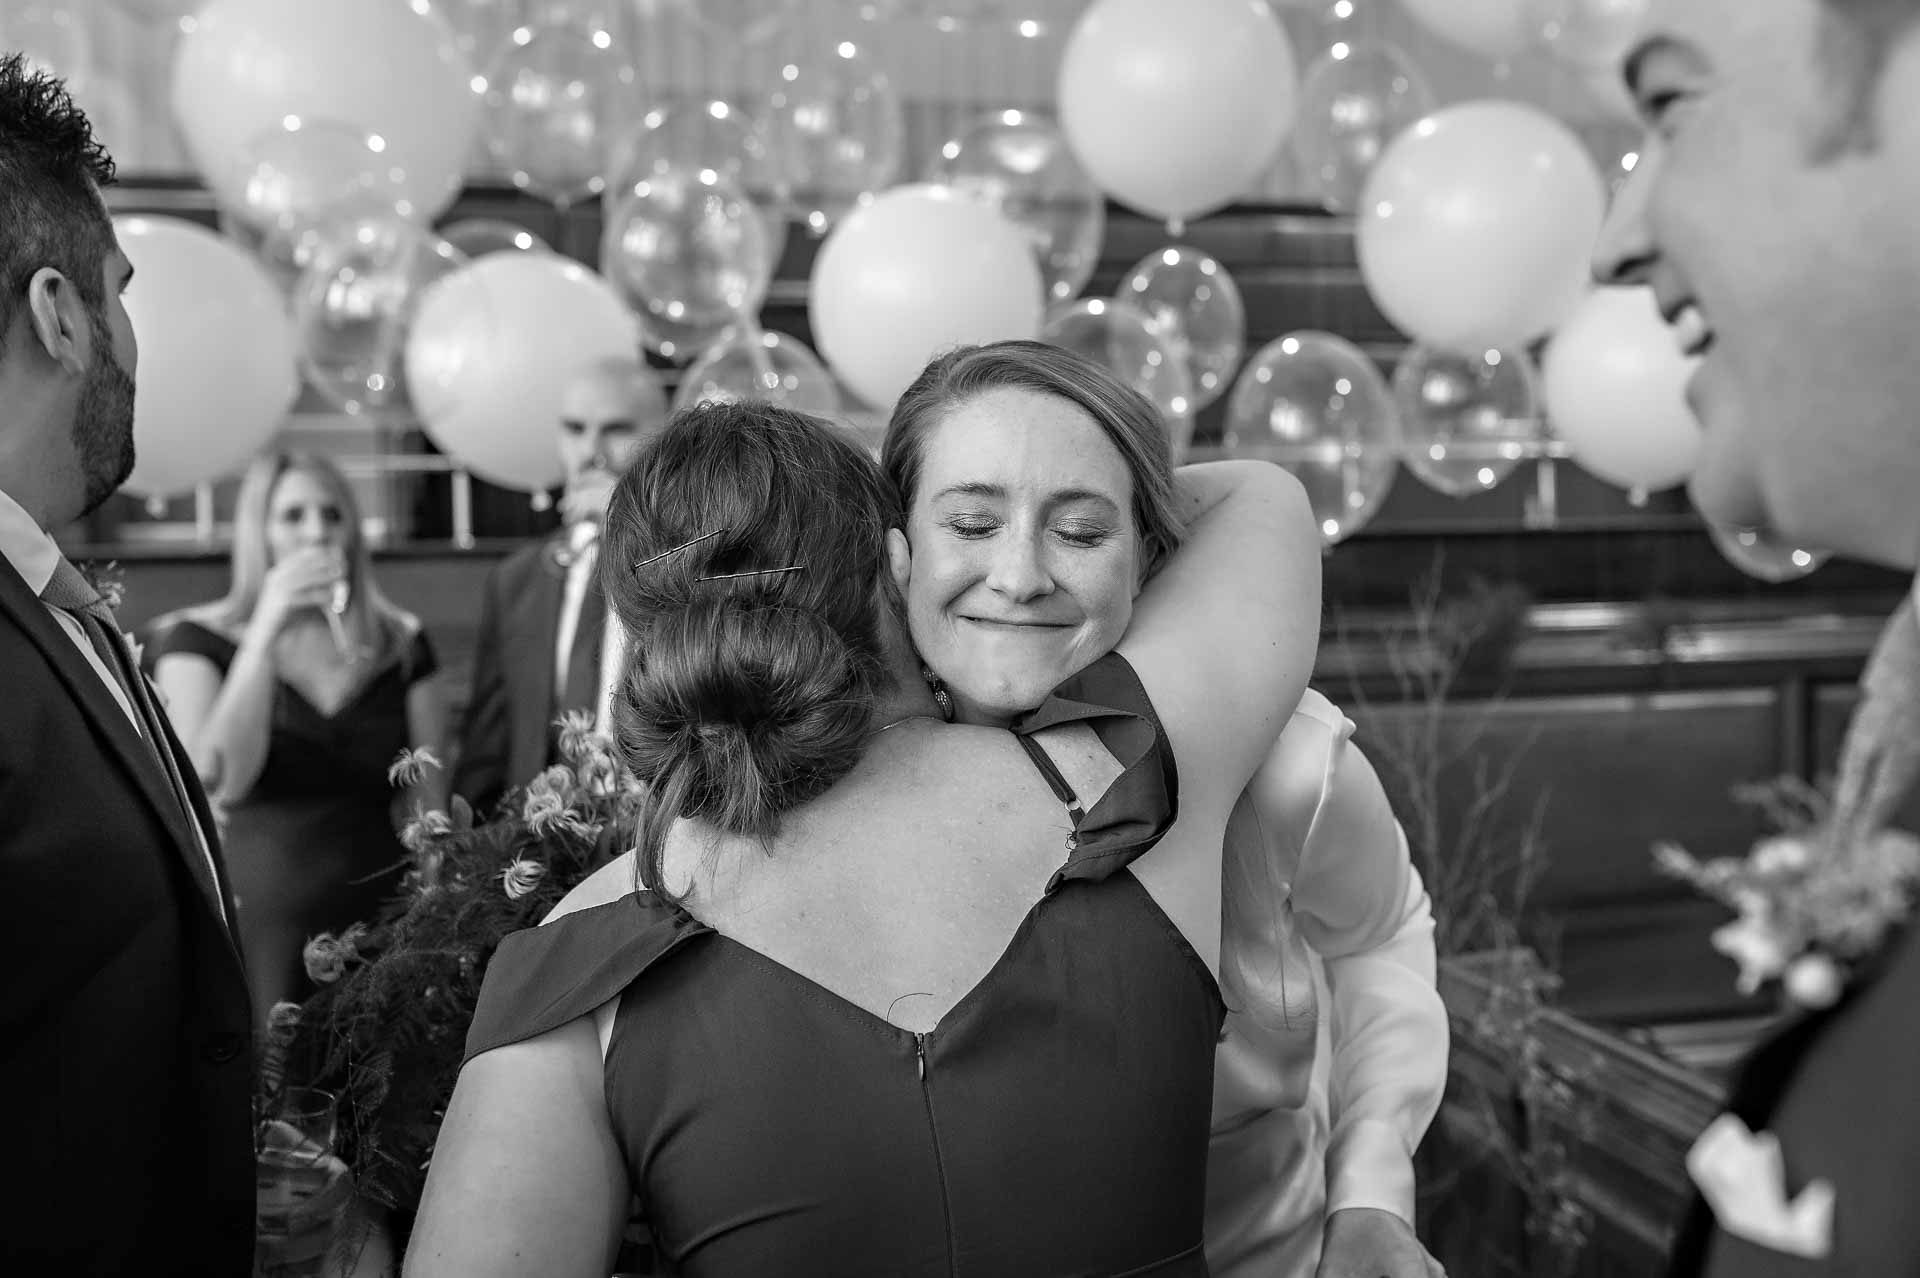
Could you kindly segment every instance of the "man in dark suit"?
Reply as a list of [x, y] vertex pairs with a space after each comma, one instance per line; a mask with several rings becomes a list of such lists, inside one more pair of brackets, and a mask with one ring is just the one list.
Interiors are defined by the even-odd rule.
[[565, 473], [561, 531], [504, 559], [490, 575], [484, 594], [471, 686], [453, 777], [453, 789], [484, 813], [513, 787], [525, 784], [558, 756], [554, 722], [564, 711], [586, 711], [602, 721], [619, 655], [618, 643], [606, 644], [606, 609], [596, 578], [598, 534], [612, 487], [647, 435], [664, 421], [668, 409], [657, 379], [638, 358], [599, 362], [579, 370], [566, 385], [556, 442]]
[[[1758, 529], [1789, 545], [1824, 549], [1913, 571], [1920, 548], [1920, 267], [1920, 0], [1658, 0], [1624, 70], [1651, 133], [1609, 219], [1595, 263], [1603, 281], [1649, 285], [1683, 348], [1702, 357], [1687, 394], [1705, 432], [1691, 494], [1705, 517], [1724, 526]], [[1745, 1062], [1722, 1116], [1688, 1160], [1698, 1194], [1671, 1261], [1673, 1274], [1750, 1278], [1818, 1274], [1886, 1278], [1920, 1274], [1920, 1105], [1920, 928], [1899, 924], [1831, 1007], [1796, 1018]], [[1920, 695], [1912, 680], [1888, 679], [1879, 659], [1853, 732], [1912, 731], [1912, 710], [1886, 714], [1885, 697]]]
[[246, 1275], [252, 1265], [255, 1218], [249, 1001], [232, 929], [234, 908], [204, 795], [104, 603], [49, 536], [102, 503], [132, 469], [135, 338], [120, 296], [132, 275], [100, 195], [114, 167], [57, 81], [31, 72], [18, 55], [0, 58], [0, 344], [0, 764], [0, 893], [9, 904], [0, 938], [0, 1093], [10, 1098], [0, 1141], [15, 1172], [0, 1205], [0, 1269], [19, 1274]]

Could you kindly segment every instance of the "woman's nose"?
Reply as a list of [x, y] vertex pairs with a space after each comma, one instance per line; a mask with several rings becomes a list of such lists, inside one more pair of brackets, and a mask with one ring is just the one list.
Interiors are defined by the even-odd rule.
[[1592, 263], [1595, 280], [1604, 285], [1631, 285], [1645, 282], [1657, 253], [1648, 224], [1648, 205], [1659, 162], [1655, 148], [1650, 144], [1616, 192], [1597, 241]]
[[1001, 539], [994, 556], [988, 583], [993, 589], [1013, 599], [1029, 599], [1049, 592], [1053, 583], [1040, 549], [1030, 537], [1008, 536]]

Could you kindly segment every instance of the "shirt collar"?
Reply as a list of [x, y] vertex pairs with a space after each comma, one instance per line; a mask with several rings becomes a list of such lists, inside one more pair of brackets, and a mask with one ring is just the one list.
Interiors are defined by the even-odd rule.
[[53, 538], [44, 531], [25, 510], [4, 491], [0, 489], [0, 553], [23, 579], [29, 590], [38, 596], [45, 590], [62, 558], [62, 554]]

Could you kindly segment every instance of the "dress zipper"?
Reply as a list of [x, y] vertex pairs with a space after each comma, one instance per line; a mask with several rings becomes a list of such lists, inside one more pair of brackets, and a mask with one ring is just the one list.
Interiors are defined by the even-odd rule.
[[926, 1077], [926, 1036], [924, 1032], [916, 1032], [915, 1036], [919, 1078], [924, 1081]]

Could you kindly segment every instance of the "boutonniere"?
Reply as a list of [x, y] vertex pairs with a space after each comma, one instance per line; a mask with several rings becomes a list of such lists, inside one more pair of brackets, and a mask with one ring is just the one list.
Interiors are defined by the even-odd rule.
[[1835, 1191], [1831, 1182], [1821, 1179], [1810, 1182], [1791, 1200], [1786, 1194], [1784, 1157], [1777, 1136], [1767, 1132], [1755, 1134], [1735, 1115], [1723, 1114], [1713, 1122], [1691, 1148], [1686, 1159], [1687, 1169], [1723, 1231], [1772, 1250], [1812, 1260], [1824, 1259], [1831, 1252]]
[[117, 611], [123, 602], [125, 594], [124, 570], [114, 561], [88, 561], [78, 566], [81, 575], [102, 599], [110, 610]]
[[1738, 800], [1763, 809], [1782, 832], [1761, 839], [1746, 858], [1717, 858], [1703, 863], [1672, 844], [1655, 847], [1659, 867], [1733, 909], [1739, 917], [1713, 932], [1713, 945], [1739, 965], [1738, 990], [1749, 995], [1776, 979], [1791, 1002], [1815, 1010], [1835, 1004], [1847, 984], [1909, 912], [1920, 875], [1920, 839], [1900, 830], [1879, 830], [1844, 842], [1834, 834], [1829, 801], [1817, 790], [1798, 779], [1788, 778], [1735, 792]]

